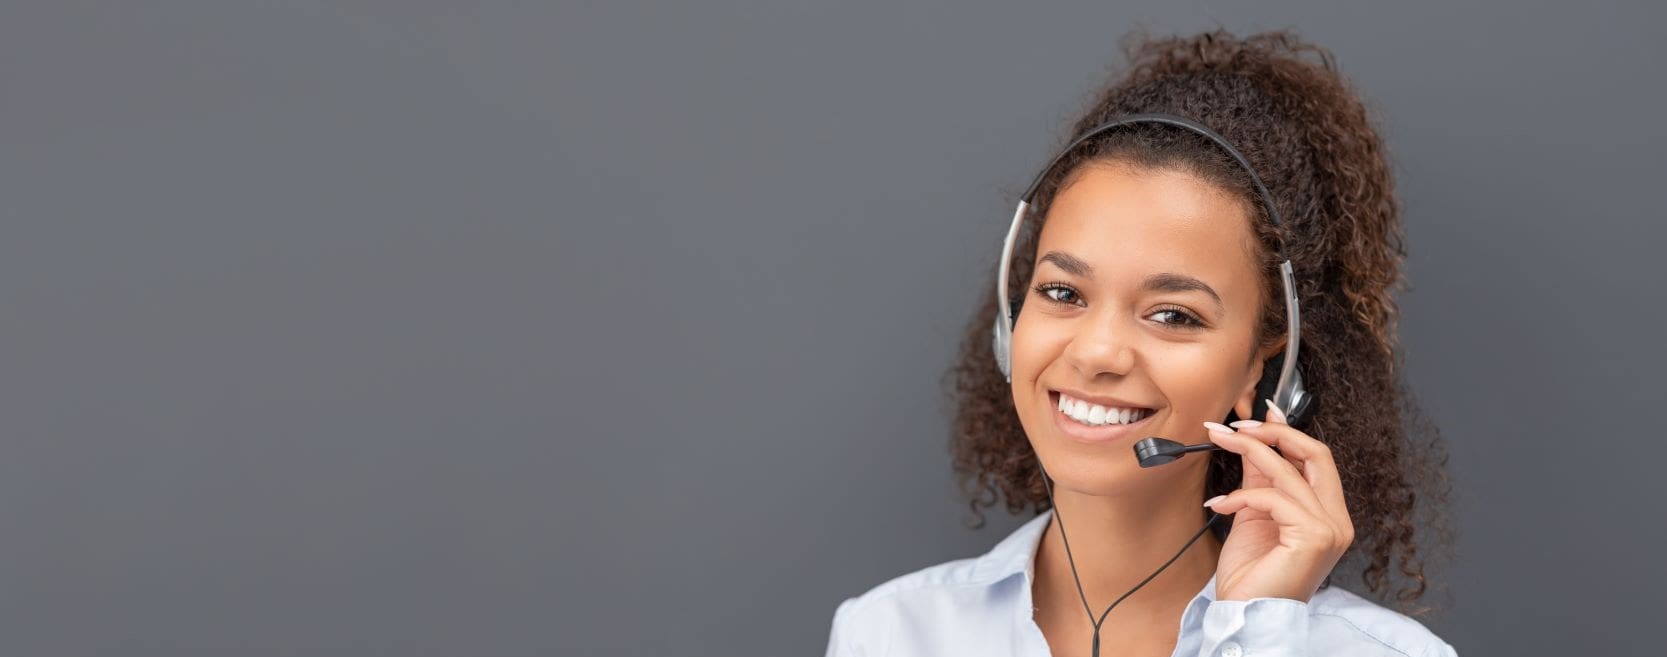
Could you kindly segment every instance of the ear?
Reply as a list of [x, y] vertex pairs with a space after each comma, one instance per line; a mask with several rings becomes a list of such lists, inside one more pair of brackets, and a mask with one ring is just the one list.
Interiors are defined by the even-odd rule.
[[1269, 359], [1283, 351], [1285, 343], [1281, 341], [1260, 349], [1254, 358], [1245, 380], [1233, 406], [1233, 412], [1240, 419], [1253, 419], [1257, 417], [1253, 412], [1259, 402], [1257, 388], [1265, 373], [1264, 370]]

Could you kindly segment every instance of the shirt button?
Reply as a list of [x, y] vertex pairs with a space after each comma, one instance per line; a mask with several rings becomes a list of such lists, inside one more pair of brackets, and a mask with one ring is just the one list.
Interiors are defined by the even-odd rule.
[[1243, 653], [1241, 646], [1234, 642], [1226, 642], [1221, 647], [1221, 653], [1222, 657], [1242, 657]]

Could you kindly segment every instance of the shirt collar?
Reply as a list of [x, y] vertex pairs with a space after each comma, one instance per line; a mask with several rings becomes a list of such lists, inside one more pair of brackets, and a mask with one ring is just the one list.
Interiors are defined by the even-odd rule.
[[[1028, 521], [1012, 532], [978, 560], [972, 577], [987, 584], [993, 584], [1022, 573], [1026, 592], [1030, 589], [1035, 577], [1035, 560], [1041, 538], [1052, 516], [1053, 510], [1049, 509]], [[1216, 578], [1213, 574], [1202, 590], [1193, 597], [1192, 604], [1202, 600], [1207, 603], [1215, 601], [1216, 589]]]

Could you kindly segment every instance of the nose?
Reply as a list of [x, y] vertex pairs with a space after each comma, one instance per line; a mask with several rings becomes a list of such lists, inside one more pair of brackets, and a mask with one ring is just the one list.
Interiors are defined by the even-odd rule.
[[1121, 376], [1129, 373], [1136, 360], [1138, 328], [1129, 324], [1129, 318], [1119, 316], [1115, 313], [1103, 313], [1080, 319], [1077, 329], [1065, 351], [1064, 359], [1086, 379], [1091, 379], [1104, 372]]

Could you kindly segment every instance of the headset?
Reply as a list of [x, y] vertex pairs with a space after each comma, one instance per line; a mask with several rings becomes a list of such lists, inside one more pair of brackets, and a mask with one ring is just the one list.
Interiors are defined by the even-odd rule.
[[[996, 362], [1007, 381], [1011, 383], [1011, 342], [1023, 296], [1010, 297], [1008, 291], [1010, 264], [1015, 241], [1037, 189], [1059, 162], [1083, 143], [1098, 136], [1131, 124], [1154, 123], [1180, 127], [1207, 137], [1235, 159], [1248, 175], [1276, 229], [1285, 227], [1273, 198], [1244, 155], [1219, 134], [1199, 122], [1173, 114], [1151, 112], [1119, 115], [1092, 128], [1062, 149], [1038, 174], [1020, 198], [1004, 243], [997, 279], [998, 313], [994, 323], [993, 350]], [[1293, 271], [1281, 234], [1277, 247], [1287, 312], [1287, 344], [1285, 350], [1269, 359], [1257, 387], [1252, 416], [1265, 417], [1267, 409], [1264, 399], [1269, 399], [1286, 414], [1287, 423], [1296, 426], [1305, 419], [1313, 398], [1303, 387], [1301, 375], [1296, 366], [1300, 339], [1300, 313]], [[1155, 572], [1116, 601], [1096, 620], [1082, 590], [1061, 519], [1054, 504], [1055, 516], [1079, 592], [1094, 628], [1091, 655], [1099, 657], [1100, 625], [1113, 607], [1143, 586], [1174, 561], [1223, 516], [1215, 513], [1179, 552]], [[1140, 467], [1147, 468], [1175, 461], [1187, 453], [1223, 449], [1214, 443], [1187, 445], [1153, 435], [1140, 441], [1133, 448]], [[1051, 503], [1053, 498], [1049, 477], [1044, 468], [1041, 472]], [[1231, 409], [1224, 423], [1236, 421], [1236, 412]]]
[[[994, 357], [1007, 382], [1011, 383], [1011, 342], [1023, 296], [1009, 296], [1008, 287], [1011, 260], [1015, 242], [1034, 195], [1043, 181], [1059, 162], [1084, 142], [1123, 126], [1139, 123], [1157, 123], [1183, 127], [1209, 138], [1235, 159], [1248, 175], [1276, 229], [1285, 226], [1272, 197], [1246, 158], [1223, 137], [1203, 124], [1177, 115], [1153, 112], [1121, 115], [1094, 127], [1062, 149], [1038, 174], [1021, 197], [1005, 239], [997, 279], [997, 296], [999, 311], [994, 323], [993, 338]], [[1280, 268], [1287, 311], [1287, 345], [1284, 351], [1270, 358], [1258, 386], [1253, 416], [1265, 415], [1264, 398], [1269, 398], [1286, 413], [1288, 422], [1294, 426], [1303, 418], [1312, 398], [1303, 387], [1301, 376], [1296, 366], [1300, 342], [1300, 311], [1292, 267], [1281, 237], [1276, 245], [1281, 261]], [[1236, 413], [1230, 411], [1229, 421], [1236, 420]], [[1271, 376], [1276, 370], [1278, 374], [1276, 383]]]

